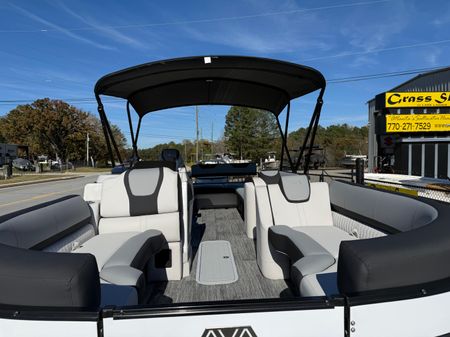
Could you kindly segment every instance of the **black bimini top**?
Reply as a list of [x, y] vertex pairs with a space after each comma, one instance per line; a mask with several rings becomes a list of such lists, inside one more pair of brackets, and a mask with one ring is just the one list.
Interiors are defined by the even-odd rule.
[[287, 62], [263, 58], [234, 56], [198, 56], [153, 62], [129, 68], [104, 76], [96, 83], [95, 90], [96, 96], [105, 95], [127, 99], [141, 117], [150, 112], [168, 108], [193, 105], [233, 105], [251, 107], [269, 111], [278, 116], [289, 101], [325, 87], [325, 79], [320, 72], [312, 68]]

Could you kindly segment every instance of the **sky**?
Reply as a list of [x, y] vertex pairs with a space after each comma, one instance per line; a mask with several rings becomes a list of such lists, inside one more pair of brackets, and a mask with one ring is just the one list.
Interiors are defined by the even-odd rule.
[[[0, 116], [6, 114], [19, 103], [28, 103], [39, 98], [63, 99], [80, 108], [97, 115], [93, 92], [94, 84], [102, 75], [134, 65], [169, 58], [200, 55], [247, 55], [273, 58], [307, 65], [320, 70], [328, 81], [320, 124], [325, 126], [340, 123], [361, 126], [367, 124], [367, 101], [416, 75], [389, 77], [360, 81], [335, 81], [357, 76], [449, 66], [450, 38], [450, 0], [380, 0], [376, 1], [340, 0], [316, 0], [168, 1], [42, 0], [0, 1]], [[195, 138], [195, 107], [183, 107], [167, 112], [158, 112], [145, 116], [138, 146], [146, 147], [165, 142]], [[200, 106], [199, 123], [203, 137], [216, 139], [223, 134], [224, 118], [229, 107]], [[290, 132], [307, 125], [315, 102], [315, 95], [309, 95], [292, 103]], [[105, 97], [105, 107], [111, 123], [117, 124], [129, 139], [125, 102]]]

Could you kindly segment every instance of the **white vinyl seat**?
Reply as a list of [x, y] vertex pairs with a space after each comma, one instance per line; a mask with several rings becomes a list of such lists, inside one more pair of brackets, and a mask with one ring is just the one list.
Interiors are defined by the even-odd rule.
[[[339, 251], [340, 243], [345, 240], [355, 240], [353, 236], [333, 225], [332, 215], [328, 187], [327, 183], [310, 183], [307, 176], [275, 171], [267, 171], [261, 173], [259, 178], [254, 178], [256, 200], [257, 236], [257, 261], [263, 275], [271, 279], [285, 279], [290, 278], [302, 296], [317, 296], [313, 286], [308, 287], [307, 283], [316, 279], [315, 285], [319, 284], [315, 275], [335, 267]], [[334, 289], [327, 282], [326, 289]], [[286, 250], [286, 246], [295, 247], [290, 250]], [[320, 276], [321, 281], [326, 277]], [[336, 273], [330, 272], [330, 276]]]
[[244, 197], [243, 195], [244, 203], [244, 215], [245, 229], [247, 237], [252, 239], [255, 237], [256, 227], [256, 206], [255, 191], [255, 187], [253, 182], [246, 182], [244, 186]]
[[[178, 173], [165, 166], [163, 162], [142, 162], [139, 168], [128, 170], [114, 178], [104, 180], [101, 184], [101, 196], [99, 206], [99, 218], [98, 229], [100, 235], [125, 232], [144, 232], [151, 229], [161, 231], [166, 241], [166, 246], [161, 254], [155, 256], [148, 267], [147, 279], [151, 281], [164, 280], [176, 280], [181, 279], [183, 266], [182, 260], [184, 237], [188, 234], [184, 233], [182, 206], [178, 203], [181, 193], [181, 183]], [[165, 261], [159, 261], [162, 257]]]
[[73, 253], [90, 253], [96, 257], [100, 278], [102, 283], [108, 283], [120, 286], [128, 286], [135, 287], [140, 295], [142, 295], [146, 286], [146, 277], [144, 273], [147, 264], [153, 256], [163, 248], [165, 241], [160, 231], [154, 230], [148, 230], [144, 232], [122, 232], [103, 234], [95, 236], [73, 251]]

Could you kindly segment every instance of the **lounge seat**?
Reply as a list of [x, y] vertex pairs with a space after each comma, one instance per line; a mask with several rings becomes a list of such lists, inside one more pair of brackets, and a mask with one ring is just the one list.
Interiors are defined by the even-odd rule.
[[[328, 185], [324, 183], [309, 183], [307, 176], [275, 171], [261, 173], [259, 178], [254, 178], [257, 212], [257, 261], [263, 275], [268, 278], [275, 279], [290, 279], [301, 296], [315, 296], [314, 287], [308, 285], [308, 282], [312, 283], [318, 274], [335, 269], [341, 241], [357, 239], [351, 235], [333, 225]], [[330, 279], [333, 286], [328, 288], [335, 289], [336, 277], [335, 272], [330, 272]], [[323, 279], [324, 275], [318, 278]]]
[[116, 285], [137, 287], [139, 295], [142, 295], [146, 282], [144, 272], [146, 266], [152, 257], [164, 247], [166, 241], [160, 231], [153, 230], [149, 230], [144, 232], [125, 232], [104, 234], [96, 236], [86, 242], [74, 251], [74, 253], [89, 253], [95, 255], [100, 275], [101, 282], [114, 284]]
[[269, 241], [276, 251], [287, 256], [291, 262], [290, 275], [291, 282], [293, 283], [300, 294], [300, 284], [303, 278], [308, 275], [313, 275], [323, 271], [329, 268], [335, 264], [336, 260], [330, 252], [308, 235], [287, 226], [280, 225], [269, 227]]
[[293, 227], [292, 230], [298, 231], [307, 235], [314, 240], [330, 253], [337, 260], [339, 253], [339, 246], [342, 241], [351, 240], [356, 240], [357, 238], [338, 228], [334, 226], [304, 226], [302, 227]]
[[[94, 219], [89, 206], [80, 196], [68, 196], [62, 198], [5, 215], [0, 217], [0, 244], [17, 249], [25, 254], [28, 250], [30, 261], [36, 260], [44, 266], [49, 273], [57, 273], [58, 265], [63, 264], [67, 260], [67, 276], [61, 275], [61, 282], [68, 282], [67, 279], [83, 258], [87, 256], [91, 257], [90, 264], [94, 261], [96, 271], [94, 276], [91, 271], [88, 278], [95, 279], [95, 283], [102, 282], [101, 291], [107, 297], [100, 302], [119, 305], [132, 304], [138, 304], [138, 300], [142, 298], [145, 292], [146, 280], [145, 272], [150, 260], [167, 244], [162, 232], [155, 230], [150, 230], [142, 232], [125, 232], [106, 234], [98, 234]], [[83, 284], [83, 292], [99, 292], [94, 289], [90, 290], [86, 280], [80, 281], [75, 280], [72, 282]], [[60, 291], [62, 296], [70, 296], [61, 289], [54, 287], [55, 293]], [[54, 271], [50, 271], [51, 265], [44, 260], [55, 261]], [[85, 297], [84, 293], [75, 292], [76, 296]], [[81, 298], [79, 303], [93, 303]], [[36, 281], [35, 290], [38, 291], [40, 282]], [[18, 267], [17, 272], [27, 274]], [[40, 297], [36, 296], [36, 301], [42, 301]], [[59, 301], [54, 302], [63, 304], [65, 300]], [[106, 288], [102, 284], [110, 284]], [[80, 259], [74, 256], [80, 254]], [[43, 284], [42, 289], [48, 289]], [[114, 300], [113, 294], [118, 295]]]

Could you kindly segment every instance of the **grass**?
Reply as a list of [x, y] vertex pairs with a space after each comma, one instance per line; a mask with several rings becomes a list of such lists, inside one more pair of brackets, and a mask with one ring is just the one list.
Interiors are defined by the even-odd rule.
[[61, 174], [49, 174], [35, 175], [28, 174], [24, 175], [20, 175], [14, 176], [12, 178], [8, 179], [0, 179], [0, 186], [3, 185], [14, 183], [26, 182], [43, 180], [48, 179], [66, 177], [71, 177], [74, 175], [66, 175], [62, 176]]
[[[76, 168], [75, 168], [74, 172], [82, 173], [84, 172], [88, 173], [92, 172], [96, 173], [97, 172], [106, 172], [110, 173], [111, 172], [111, 168], [104, 168], [86, 167], [78, 167]], [[70, 170], [69, 172], [71, 172]]]

